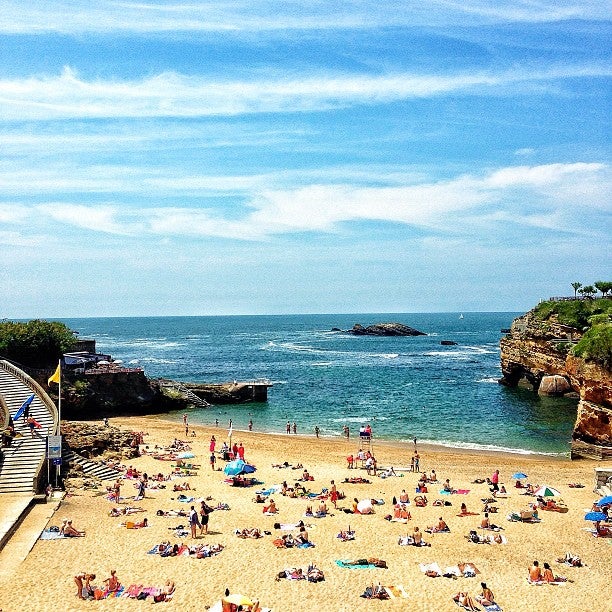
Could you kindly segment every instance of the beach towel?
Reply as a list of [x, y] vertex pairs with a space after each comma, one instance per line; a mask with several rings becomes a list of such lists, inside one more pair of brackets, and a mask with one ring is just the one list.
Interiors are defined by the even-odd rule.
[[143, 587], [143, 585], [140, 585], [132, 584], [123, 591], [122, 596], [122, 597], [135, 598], [136, 598], [139, 593]]
[[49, 529], [45, 529], [41, 534], [39, 540], [50, 540], [65, 539], [65, 540], [72, 539], [61, 534], [57, 531], [50, 531]]
[[391, 599], [400, 598], [408, 598], [408, 594], [402, 585], [391, 585], [383, 587]]
[[351, 569], [380, 569], [380, 567], [376, 565], [372, 564], [367, 564], [357, 565], [347, 564], [347, 562], [342, 560], [336, 560], [335, 562], [339, 567]]
[[190, 503], [195, 501], [195, 497], [188, 497], [184, 495], [180, 495], [177, 497], [177, 501], [184, 503]]
[[434, 563], [424, 564], [419, 564], [420, 570], [425, 574], [431, 577], [438, 577], [442, 575], [442, 571], [438, 564], [435, 561]]
[[497, 604], [496, 603], [488, 606], [483, 606], [486, 612], [502, 612], [502, 608]]

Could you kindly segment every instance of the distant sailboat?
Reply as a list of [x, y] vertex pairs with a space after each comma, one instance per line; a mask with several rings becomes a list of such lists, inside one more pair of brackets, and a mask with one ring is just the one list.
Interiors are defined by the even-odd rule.
[[459, 319], [464, 319], [464, 315], [461, 313], [459, 317]]

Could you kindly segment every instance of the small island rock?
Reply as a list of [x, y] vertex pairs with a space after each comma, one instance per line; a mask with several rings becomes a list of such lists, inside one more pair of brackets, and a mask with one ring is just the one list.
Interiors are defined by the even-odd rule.
[[347, 332], [356, 335], [389, 336], [417, 336], [426, 335], [425, 333], [400, 323], [379, 323], [365, 327], [359, 324], [355, 324], [352, 329], [347, 330]]

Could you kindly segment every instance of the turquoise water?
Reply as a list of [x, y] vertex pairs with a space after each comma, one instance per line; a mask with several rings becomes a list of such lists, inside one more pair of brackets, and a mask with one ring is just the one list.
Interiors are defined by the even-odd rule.
[[[148, 376], [196, 382], [221, 382], [267, 378], [275, 384], [269, 391], [268, 402], [194, 410], [190, 416], [190, 422], [212, 424], [217, 418], [224, 428], [231, 417], [235, 428], [244, 430], [252, 417], [255, 431], [284, 432], [286, 421], [297, 421], [298, 433], [312, 432], [316, 424], [324, 436], [339, 436], [345, 423], [356, 433], [360, 424], [370, 422], [377, 437], [400, 441], [412, 440], [470, 448], [485, 448], [556, 454], [567, 454], [576, 411], [576, 400], [541, 398], [527, 390], [509, 389], [496, 383], [501, 376], [499, 357], [500, 330], [509, 326], [518, 313], [466, 313], [461, 320], [458, 313], [422, 314], [396, 314], [252, 316], [69, 319], [63, 320], [84, 338], [96, 338], [98, 350], [132, 365], [143, 367]], [[421, 337], [359, 337], [330, 331], [332, 327], [347, 329], [358, 323], [365, 325], [390, 321], [402, 322], [429, 334]], [[440, 346], [440, 340], [454, 340], [458, 346]]]

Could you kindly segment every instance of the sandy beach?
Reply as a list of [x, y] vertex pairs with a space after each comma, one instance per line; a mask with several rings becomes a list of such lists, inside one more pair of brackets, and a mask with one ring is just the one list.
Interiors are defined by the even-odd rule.
[[[127, 518], [136, 521], [146, 516], [151, 526], [139, 530], [118, 526], [126, 518], [108, 516], [114, 504], [105, 498], [106, 484], [97, 490], [73, 489], [47, 524], [60, 526], [62, 518], [71, 518], [77, 529], [86, 530], [86, 537], [38, 542], [11, 578], [0, 585], [0, 608], [5, 612], [29, 610], [135, 610], [152, 603], [125, 598], [78, 601], [73, 577], [80, 572], [95, 572], [98, 585], [115, 569], [122, 585], [162, 586], [169, 579], [177, 583], [173, 601], [156, 605], [183, 610], [202, 610], [219, 600], [226, 588], [257, 600], [274, 611], [353, 610], [454, 610], [458, 608], [451, 598], [458, 591], [480, 594], [480, 582], [487, 582], [502, 610], [599, 610], [609, 585], [612, 539], [596, 538], [585, 529], [593, 526], [582, 518], [597, 497], [592, 491], [594, 461], [572, 461], [538, 456], [463, 452], [420, 446], [421, 470], [436, 471], [439, 483], [429, 486], [427, 507], [408, 506], [412, 518], [405, 524], [383, 519], [393, 512], [392, 498], [405, 490], [413, 502], [418, 475], [404, 470], [388, 478], [368, 476], [364, 469], [347, 469], [346, 456], [359, 450], [359, 439], [317, 439], [313, 436], [273, 435], [234, 431], [232, 440], [245, 445], [247, 461], [257, 466], [256, 477], [265, 484], [250, 488], [233, 487], [224, 482], [224, 474], [209, 467], [209, 444], [212, 433], [220, 444], [227, 436], [227, 428], [196, 427], [197, 437], [187, 439], [201, 468], [195, 476], [168, 481], [165, 489], [147, 490], [145, 499], [134, 503], [134, 481], [123, 481], [124, 505], [139, 505], [147, 511]], [[272, 466], [285, 463], [303, 465], [315, 479], [304, 485], [315, 493], [329, 487], [332, 478], [347, 498], [339, 500], [337, 511], [328, 499], [330, 513], [324, 518], [304, 517], [306, 506], [320, 503], [273, 493], [279, 513], [269, 517], [262, 513], [263, 504], [254, 503], [255, 491], [286, 482], [292, 487], [303, 471]], [[185, 517], [158, 517], [157, 510], [189, 510], [191, 503], [180, 503], [172, 486], [187, 481], [196, 500], [211, 497], [209, 504], [227, 503], [231, 510], [216, 510], [210, 515], [209, 534], [196, 539], [176, 537], [169, 528], [189, 523]], [[565, 513], [540, 511], [537, 525], [506, 520], [509, 512], [524, 510], [534, 498], [522, 495], [510, 476], [518, 470], [528, 474], [528, 482], [556, 487], [569, 510]], [[509, 495], [496, 501], [499, 511], [490, 520], [502, 527], [507, 544], [473, 544], [464, 537], [472, 530], [487, 534], [480, 528], [484, 499], [491, 496], [487, 484], [472, 481], [489, 478], [497, 468]], [[185, 440], [182, 424], [151, 418], [111, 419], [111, 425], [146, 433], [143, 446], [167, 445], [175, 437]], [[146, 554], [155, 544], [165, 541], [224, 545], [220, 555], [202, 559]], [[277, 549], [272, 541], [286, 533], [274, 528], [275, 523], [296, 523], [303, 519], [314, 548]], [[407, 467], [414, 446], [376, 443], [372, 447], [380, 466]], [[466, 561], [474, 564], [480, 573], [470, 578], [427, 577], [419, 565], [436, 562], [443, 569]], [[527, 583], [527, 570], [535, 559], [550, 563], [554, 573], [568, 578], [565, 584], [534, 586]], [[451, 533], [423, 534], [430, 547], [399, 546], [397, 541], [418, 526], [423, 531], [442, 516]], [[280, 571], [294, 567], [306, 568], [311, 562], [323, 571], [326, 581], [315, 583], [302, 580], [275, 580]], [[379, 601], [360, 598], [367, 585], [402, 585], [408, 597]], [[170, 473], [171, 464], [146, 455], [125, 463], [149, 474]], [[371, 557], [385, 560], [389, 568], [357, 569], [338, 567], [336, 561]], [[384, 500], [371, 515], [346, 514], [341, 508], [350, 508], [353, 498]], [[247, 527], [272, 532], [260, 539], [239, 539], [234, 532]], [[587, 567], [571, 567], [555, 562], [567, 552], [579, 555]], [[464, 494], [441, 495], [442, 482], [448, 478], [455, 489], [470, 491]], [[349, 527], [355, 531], [355, 540], [343, 542], [336, 535]], [[371, 484], [350, 484], [342, 481], [355, 476], [371, 479]], [[458, 516], [463, 501], [474, 515]], [[450, 501], [451, 506], [433, 506], [435, 499]], [[585, 488], [570, 488], [568, 483], [583, 483]], [[219, 458], [217, 469], [226, 464]]]

